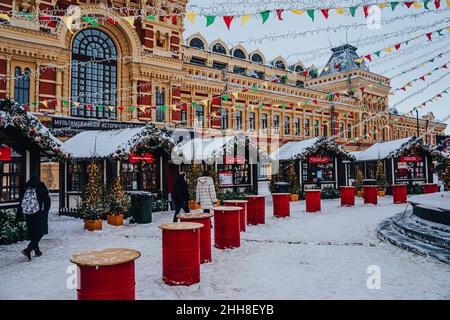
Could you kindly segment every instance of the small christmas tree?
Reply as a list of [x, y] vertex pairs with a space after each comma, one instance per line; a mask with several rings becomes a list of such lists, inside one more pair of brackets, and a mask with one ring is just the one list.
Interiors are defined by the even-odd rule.
[[380, 160], [377, 161], [376, 170], [376, 178], [379, 190], [381, 191], [385, 191], [387, 187], [386, 175], [385, 177], [383, 162]]
[[96, 220], [102, 218], [102, 213], [104, 204], [103, 195], [103, 189], [101, 181], [100, 171], [97, 163], [93, 162], [90, 165], [90, 171], [88, 176], [88, 180], [85, 191], [82, 198], [82, 212], [85, 220]]
[[360, 192], [362, 191], [364, 175], [363, 174], [362, 169], [358, 168], [360, 169], [357, 169], [357, 174], [355, 183], [355, 187], [358, 192]]
[[300, 187], [299, 178], [297, 175], [295, 168], [295, 163], [293, 162], [289, 165], [288, 172], [288, 179], [290, 191], [290, 193], [294, 195], [298, 195], [300, 190]]
[[124, 189], [122, 181], [120, 176], [117, 176], [109, 192], [109, 207], [110, 213], [115, 215], [124, 214], [127, 209], [128, 205], [128, 201], [127, 196]]
[[202, 165], [193, 163], [190, 167], [190, 169], [187, 173], [187, 178], [188, 188], [190, 200], [195, 200], [196, 198], [196, 190], [197, 180], [202, 174]]

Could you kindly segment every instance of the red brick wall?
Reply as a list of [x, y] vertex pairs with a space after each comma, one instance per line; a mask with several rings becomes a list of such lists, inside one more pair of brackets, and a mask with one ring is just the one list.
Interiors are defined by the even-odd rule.
[[139, 94], [138, 99], [138, 104], [140, 107], [143, 106], [147, 107], [145, 111], [138, 110], [138, 116], [142, 118], [151, 118], [151, 100], [152, 86], [151, 82], [143, 81], [138, 81], [138, 90]]

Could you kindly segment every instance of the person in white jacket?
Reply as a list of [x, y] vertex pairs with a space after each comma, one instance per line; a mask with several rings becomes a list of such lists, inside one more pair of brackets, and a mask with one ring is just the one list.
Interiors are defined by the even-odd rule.
[[202, 176], [198, 178], [197, 182], [196, 191], [196, 200], [200, 205], [204, 212], [209, 212], [214, 206], [217, 201], [216, 191], [213, 179], [209, 176], [208, 171], [204, 170]]

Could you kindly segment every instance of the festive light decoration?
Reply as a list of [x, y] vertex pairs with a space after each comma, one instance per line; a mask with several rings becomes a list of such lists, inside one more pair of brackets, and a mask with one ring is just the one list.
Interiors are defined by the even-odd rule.
[[86, 186], [85, 192], [83, 194], [81, 204], [81, 208], [82, 214], [85, 220], [93, 220], [102, 219], [105, 213], [104, 208], [104, 193], [102, 179], [100, 174], [100, 170], [97, 163], [93, 161], [89, 166], [88, 180]]
[[61, 145], [61, 142], [52, 136], [48, 129], [40, 122], [40, 120], [27, 110], [29, 106], [25, 105], [20, 105], [13, 100], [3, 99], [0, 102], [0, 127], [3, 128], [13, 127], [19, 131], [22, 135], [32, 142], [36, 144], [45, 152], [50, 156], [52, 156], [62, 160], [70, 159], [70, 155], [65, 153], [60, 149]]
[[425, 81], [425, 77], [431, 76], [433, 73], [433, 72], [444, 69], [448, 69], [448, 61], [447, 63], [439, 67], [437, 67], [433, 69], [429, 72], [418, 77], [410, 80], [405, 84], [399, 87], [392, 90], [391, 89], [391, 93], [395, 93], [399, 91], [405, 91], [406, 93], [406, 88], [408, 87], [412, 87], [414, 82], [421, 81]]

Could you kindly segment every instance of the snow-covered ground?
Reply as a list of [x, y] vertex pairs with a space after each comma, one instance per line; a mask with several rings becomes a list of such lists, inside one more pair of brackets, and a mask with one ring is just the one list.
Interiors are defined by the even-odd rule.
[[[69, 276], [66, 272], [71, 265], [68, 258], [76, 252], [112, 247], [123, 247], [137, 249], [143, 254], [136, 262], [136, 299], [450, 299], [450, 266], [442, 263], [407, 252], [377, 239], [375, 230], [378, 222], [403, 210], [406, 205], [393, 205], [391, 196], [379, 199], [379, 206], [364, 205], [362, 199], [358, 199], [355, 208], [341, 208], [339, 200], [322, 200], [322, 213], [305, 213], [305, 202], [291, 203], [291, 218], [273, 219], [272, 214], [272, 205], [270, 197], [266, 197], [266, 225], [249, 226], [246, 233], [241, 233], [241, 247], [233, 250], [220, 250], [213, 248], [213, 262], [201, 266], [201, 283], [187, 287], [172, 287], [164, 284], [161, 275], [161, 231], [158, 227], [159, 223], [171, 221], [173, 213], [154, 213], [152, 224], [115, 227], [104, 224], [104, 230], [93, 232], [84, 231], [82, 221], [67, 217], [58, 217], [55, 211], [50, 215], [49, 232], [40, 245], [44, 255], [29, 262], [19, 252], [27, 245], [23, 243], [0, 247], [0, 299], [76, 299], [76, 290], [67, 289], [66, 281]], [[381, 274], [381, 289], [371, 289], [367, 288], [367, 268], [373, 265], [379, 266]]]

